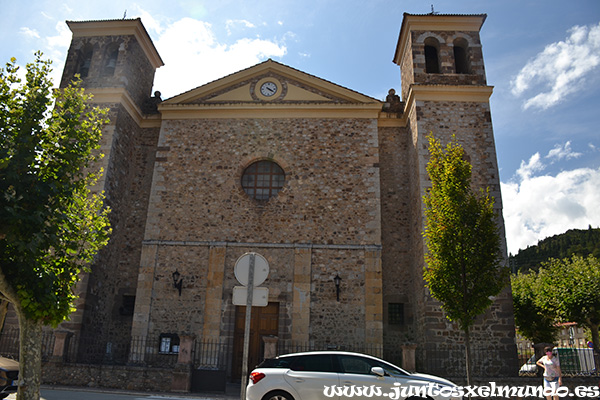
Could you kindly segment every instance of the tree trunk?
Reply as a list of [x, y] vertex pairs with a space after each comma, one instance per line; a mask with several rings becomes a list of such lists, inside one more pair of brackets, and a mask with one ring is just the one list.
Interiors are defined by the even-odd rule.
[[18, 387], [17, 400], [40, 400], [41, 368], [42, 322], [28, 319], [18, 310], [20, 333], [20, 355], [19, 359], [20, 365], [19, 383]]
[[591, 331], [593, 347], [593, 352], [595, 360], [596, 365], [600, 365], [600, 348], [599, 329], [599, 325], [597, 324], [591, 324], [590, 322], [589, 326]]
[[0, 300], [0, 332], [2, 331], [8, 310], [8, 306], [9, 304], [8, 300]]
[[469, 329], [468, 327], [464, 330], [465, 336], [465, 345], [466, 349], [465, 353], [466, 363], [466, 372], [467, 386], [471, 386], [471, 353], [470, 336]]

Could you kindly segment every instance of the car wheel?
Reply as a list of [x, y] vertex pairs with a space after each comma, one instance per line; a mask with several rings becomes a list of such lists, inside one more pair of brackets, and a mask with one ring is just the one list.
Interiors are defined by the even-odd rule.
[[268, 393], [264, 396], [263, 396], [262, 400], [294, 400], [294, 397], [288, 393], [284, 391], [274, 391], [269, 393]]

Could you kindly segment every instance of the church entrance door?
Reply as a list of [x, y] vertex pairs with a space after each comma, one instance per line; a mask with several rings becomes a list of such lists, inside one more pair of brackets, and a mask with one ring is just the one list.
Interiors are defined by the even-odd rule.
[[[263, 359], [264, 349], [264, 344], [262, 337], [271, 335], [278, 336], [279, 310], [279, 303], [270, 303], [265, 307], [253, 307], [251, 315], [248, 366], [248, 373]], [[235, 316], [234, 344], [232, 362], [232, 377], [235, 381], [241, 379], [241, 375], [243, 355], [244, 334], [246, 310], [246, 306], [237, 306]]]

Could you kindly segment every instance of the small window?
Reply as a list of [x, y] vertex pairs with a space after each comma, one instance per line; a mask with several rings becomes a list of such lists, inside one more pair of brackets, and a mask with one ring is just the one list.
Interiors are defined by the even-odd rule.
[[440, 73], [440, 69], [439, 56], [438, 54], [439, 50], [439, 42], [434, 38], [427, 38], [425, 41], [425, 47], [424, 47], [426, 67], [426, 73]]
[[404, 325], [404, 303], [388, 303], [388, 324], [393, 325]]
[[78, 59], [77, 72], [80, 76], [81, 79], [86, 78], [89, 74], [93, 53], [92, 45], [88, 43], [81, 49], [78, 55]]
[[458, 74], [469, 74], [468, 51], [468, 43], [463, 39], [457, 39], [454, 43], [454, 50], [455, 72]]
[[120, 315], [125, 316], [131, 316], [134, 314], [135, 302], [136, 297], [131, 295], [123, 295], [122, 298], [122, 304], [119, 310]]
[[271, 161], [264, 160], [251, 164], [244, 172], [242, 178], [242, 186], [244, 190], [251, 198], [262, 201], [267, 200], [276, 195], [282, 189], [285, 182], [285, 174], [282, 168], [277, 164]]
[[102, 72], [103, 76], [113, 76], [116, 68], [119, 52], [119, 43], [112, 43], [107, 49], [104, 67]]
[[179, 338], [177, 334], [161, 334], [159, 340], [160, 340], [159, 345], [159, 353], [164, 354], [175, 354], [179, 353], [179, 348], [180, 342]]

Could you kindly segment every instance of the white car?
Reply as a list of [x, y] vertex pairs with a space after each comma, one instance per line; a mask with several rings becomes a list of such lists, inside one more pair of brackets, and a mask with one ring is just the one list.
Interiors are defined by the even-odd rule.
[[531, 373], [535, 373], [537, 372], [536, 357], [535, 355], [532, 355], [524, 365], [520, 368], [519, 372], [524, 374]]
[[246, 400], [340, 400], [348, 398], [361, 399], [389, 398], [393, 400], [411, 397], [429, 397], [435, 400], [440, 399], [447, 400], [460, 398], [454, 383], [439, 377], [416, 373], [410, 373], [392, 364], [372, 356], [356, 353], [333, 351], [321, 351], [282, 355], [273, 359], [267, 359], [251, 372], [246, 392]]

